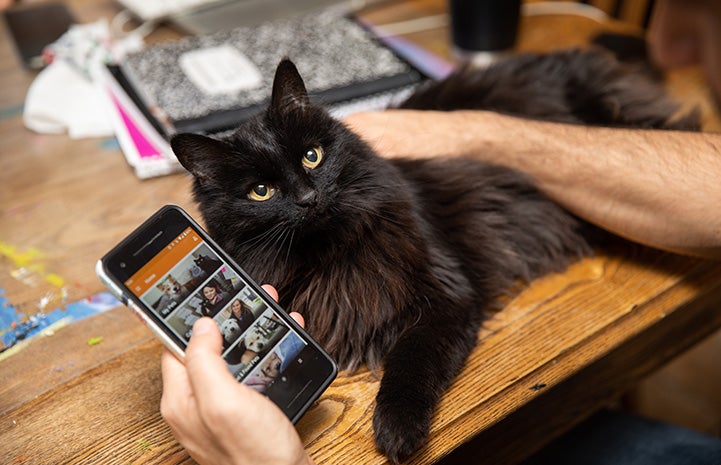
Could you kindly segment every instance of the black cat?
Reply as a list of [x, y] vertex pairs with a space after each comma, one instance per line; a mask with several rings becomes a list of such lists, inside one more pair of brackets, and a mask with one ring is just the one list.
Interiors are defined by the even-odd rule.
[[[283, 307], [304, 313], [308, 330], [346, 370], [362, 364], [384, 369], [374, 416], [375, 441], [380, 451], [398, 463], [424, 444], [436, 403], [463, 365], [476, 340], [486, 310], [497, 305], [496, 297], [518, 282], [561, 269], [591, 251], [583, 223], [547, 199], [522, 173], [470, 159], [384, 159], [321, 107], [310, 102], [302, 80], [294, 65], [285, 59], [277, 68], [269, 108], [221, 140], [193, 134], [176, 135], [171, 144], [182, 165], [194, 175], [194, 195], [211, 236], [257, 280], [277, 286]], [[403, 107], [429, 109], [483, 108], [557, 121], [625, 126], [694, 128], [693, 118], [669, 122], [676, 109], [642, 73], [627, 69], [604, 52], [570, 51], [546, 55], [522, 55], [482, 71], [468, 68], [419, 90]]]

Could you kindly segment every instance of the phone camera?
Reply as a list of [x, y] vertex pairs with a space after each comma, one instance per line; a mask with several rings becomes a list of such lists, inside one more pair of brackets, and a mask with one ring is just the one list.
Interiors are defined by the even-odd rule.
[[124, 262], [122, 262], [119, 264], [120, 268], [124, 269], [126, 267], [126, 263]]

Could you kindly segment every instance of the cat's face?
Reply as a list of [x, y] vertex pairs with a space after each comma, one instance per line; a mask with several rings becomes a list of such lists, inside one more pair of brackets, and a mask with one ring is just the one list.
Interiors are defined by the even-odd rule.
[[277, 68], [270, 106], [265, 112], [245, 123], [232, 135], [220, 141], [199, 135], [183, 134], [173, 137], [171, 144], [180, 162], [195, 178], [194, 195], [214, 236], [229, 234], [244, 236], [245, 241], [255, 238], [276, 247], [284, 246], [285, 241], [321, 242], [345, 227], [359, 228], [359, 222], [373, 206], [375, 197], [383, 197], [387, 188], [378, 177], [380, 161], [364, 143], [320, 107], [310, 103], [302, 80], [291, 61], [283, 61]]

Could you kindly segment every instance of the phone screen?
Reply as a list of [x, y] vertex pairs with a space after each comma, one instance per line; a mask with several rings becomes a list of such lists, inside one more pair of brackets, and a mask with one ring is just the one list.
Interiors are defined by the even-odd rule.
[[207, 238], [202, 230], [176, 209], [166, 207], [103, 259], [106, 270], [119, 281], [150, 318], [173, 341], [184, 350], [192, 334], [192, 325], [203, 316], [211, 317], [219, 327], [223, 338], [223, 356], [234, 378], [273, 399], [293, 420], [294, 414], [319, 389], [324, 389], [335, 375], [335, 366], [328, 356], [290, 321], [250, 278], [235, 265]]

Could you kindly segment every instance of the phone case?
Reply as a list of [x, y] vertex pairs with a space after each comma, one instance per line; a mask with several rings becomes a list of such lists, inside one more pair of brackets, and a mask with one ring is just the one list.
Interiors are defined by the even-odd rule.
[[183, 360], [183, 351], [191, 337], [193, 323], [203, 316], [208, 316], [218, 324], [223, 340], [222, 354], [230, 372], [236, 379], [269, 397], [295, 422], [334, 379], [337, 373], [336, 363], [269, 295], [228, 256], [186, 212], [174, 205], [167, 205], [153, 215], [97, 262], [96, 272], [101, 281], [147, 325], [176, 356]]

